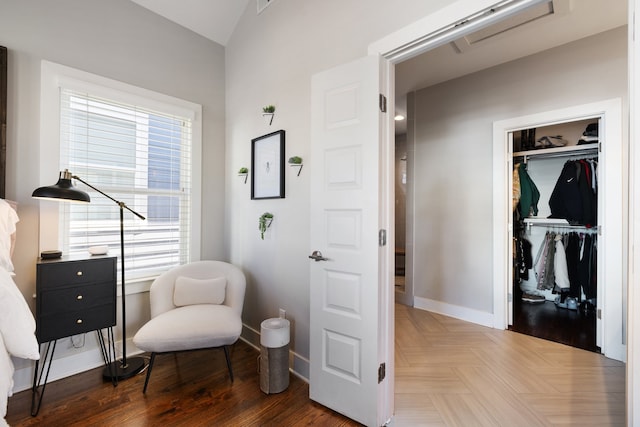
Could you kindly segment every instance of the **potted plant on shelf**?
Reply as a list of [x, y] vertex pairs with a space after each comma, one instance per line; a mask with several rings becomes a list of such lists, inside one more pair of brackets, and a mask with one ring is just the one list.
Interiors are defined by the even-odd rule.
[[272, 123], [275, 111], [275, 106], [273, 105], [268, 105], [263, 107], [263, 117], [267, 120], [269, 125], [273, 124]]
[[264, 212], [259, 218], [259, 230], [261, 235], [261, 239], [264, 240], [264, 233], [266, 232], [267, 228], [269, 228], [273, 220], [273, 214], [268, 212]]
[[289, 165], [293, 167], [299, 167], [298, 171], [297, 176], [299, 176], [302, 168], [303, 166], [303, 160], [301, 157], [297, 156], [293, 156], [288, 159], [288, 161]]
[[248, 168], [244, 167], [241, 167], [238, 172], [238, 175], [242, 177], [243, 175], [244, 179], [244, 183], [246, 184], [248, 175]]

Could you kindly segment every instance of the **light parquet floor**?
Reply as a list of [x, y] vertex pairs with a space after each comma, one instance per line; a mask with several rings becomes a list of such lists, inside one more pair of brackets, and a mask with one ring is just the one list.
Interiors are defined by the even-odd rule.
[[621, 426], [625, 425], [625, 364], [595, 353], [509, 331], [503, 331], [480, 326], [448, 317], [396, 304], [395, 401], [396, 408], [395, 426]]

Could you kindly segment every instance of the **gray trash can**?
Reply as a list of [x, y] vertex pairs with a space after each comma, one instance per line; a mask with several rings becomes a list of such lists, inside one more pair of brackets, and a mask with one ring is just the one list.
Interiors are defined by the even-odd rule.
[[259, 361], [260, 383], [260, 387], [263, 392], [268, 394], [279, 393], [285, 390], [289, 384], [289, 354], [290, 324], [288, 320], [281, 318], [273, 318], [265, 320], [261, 324], [261, 349]]

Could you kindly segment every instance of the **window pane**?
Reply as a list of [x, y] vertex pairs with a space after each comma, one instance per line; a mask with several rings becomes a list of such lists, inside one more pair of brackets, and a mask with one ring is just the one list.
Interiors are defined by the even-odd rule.
[[[128, 279], [153, 275], [173, 265], [177, 265], [188, 261], [190, 204], [190, 168], [184, 166], [190, 164], [191, 120], [108, 100], [93, 98], [89, 95], [63, 90], [61, 98], [61, 168], [71, 167], [74, 175], [147, 218], [143, 221], [127, 210], [123, 208], [126, 270]], [[76, 180], [75, 185], [90, 194], [91, 204], [64, 204], [61, 227], [67, 230], [63, 252], [85, 254], [89, 246], [108, 245], [110, 255], [120, 255], [120, 209], [114, 201]]]

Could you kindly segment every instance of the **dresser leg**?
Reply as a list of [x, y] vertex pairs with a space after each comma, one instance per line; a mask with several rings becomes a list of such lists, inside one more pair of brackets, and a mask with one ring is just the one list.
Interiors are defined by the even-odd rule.
[[113, 332], [113, 327], [107, 328], [107, 343], [105, 343], [103, 334], [101, 330], [96, 331], [105, 364], [105, 372], [104, 377], [110, 377], [112, 381], [113, 386], [116, 387], [118, 383], [118, 376], [116, 375], [115, 366], [112, 362], [116, 360], [115, 346], [115, 342]]
[[[31, 415], [35, 417], [38, 414], [44, 394], [55, 349], [56, 348], [57, 340], [47, 342], [44, 354], [41, 358], [42, 363], [40, 367], [40, 360], [36, 361], [33, 381], [32, 392]], [[42, 377], [44, 373], [44, 383]]]

